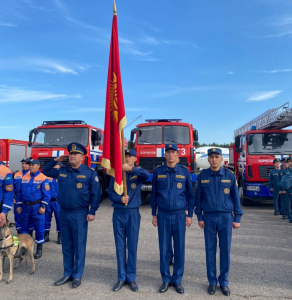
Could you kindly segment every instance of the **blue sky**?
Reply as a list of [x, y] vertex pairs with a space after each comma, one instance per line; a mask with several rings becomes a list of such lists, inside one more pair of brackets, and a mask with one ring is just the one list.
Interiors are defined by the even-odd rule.
[[[232, 142], [234, 130], [268, 109], [277, 107], [291, 100], [292, 107], [292, 1], [252, 0], [237, 1], [231, 0], [187, 0], [183, 1], [131, 0], [124, 1], [116, 0], [120, 43], [120, 57], [125, 106], [128, 122], [141, 115], [140, 119], [125, 129], [125, 136], [129, 139], [130, 131], [139, 122], [148, 118], [181, 118], [186, 122], [190, 122], [199, 132], [199, 143]], [[40, 125], [44, 120], [79, 119], [103, 129], [107, 73], [112, 16], [112, 0], [1, 0], [0, 19], [0, 138], [7, 138], [27, 140], [29, 130]]]

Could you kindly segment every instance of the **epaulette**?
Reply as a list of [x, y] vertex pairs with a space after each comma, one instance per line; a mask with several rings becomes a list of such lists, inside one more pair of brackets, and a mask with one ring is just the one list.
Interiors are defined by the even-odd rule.
[[204, 172], [205, 170], [206, 172], [206, 169], [202, 169], [201, 171], [200, 169], [200, 173]]
[[181, 165], [179, 164], [178, 166], [188, 169], [185, 165]]
[[93, 168], [89, 167], [91, 170], [95, 171], [95, 169]]
[[159, 165], [154, 168], [155, 169], [156, 169], [163, 166], [164, 165]]
[[227, 168], [224, 169], [232, 173], [233, 175], [234, 173], [234, 172]]

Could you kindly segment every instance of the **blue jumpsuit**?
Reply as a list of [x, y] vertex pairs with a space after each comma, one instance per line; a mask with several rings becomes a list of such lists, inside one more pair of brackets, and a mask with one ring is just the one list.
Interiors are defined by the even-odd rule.
[[[221, 167], [219, 172], [212, 172], [210, 168], [203, 170], [197, 178], [196, 199], [196, 205], [195, 212], [199, 221], [204, 221], [204, 229], [206, 256], [207, 277], [210, 285], [216, 286], [218, 281], [219, 281], [220, 286], [228, 286], [228, 277], [230, 266], [230, 253], [232, 233], [232, 228], [233, 222], [240, 223], [240, 220], [243, 213], [240, 207], [240, 202], [237, 184], [234, 174], [230, 171]], [[220, 258], [220, 274], [217, 281], [216, 261], [217, 239], [217, 234], [219, 238]]]
[[[286, 217], [287, 216], [289, 220], [291, 220], [292, 222], [291, 204], [291, 187], [289, 188], [285, 188], [281, 187], [281, 190], [287, 192], [284, 194], [282, 194], [281, 201], [282, 199], [281, 206], [283, 217], [284, 220]], [[292, 169], [288, 168], [284, 169], [283, 169], [281, 173], [281, 178], [282, 182], [284, 179], [283, 177], [285, 176], [286, 179], [288, 179], [285, 175], [290, 176], [292, 176]]]
[[62, 238], [62, 246], [64, 273], [64, 276], [68, 277], [72, 276], [75, 279], [80, 279], [83, 274], [85, 264], [86, 246], [88, 226], [87, 215], [95, 215], [96, 210], [99, 208], [100, 198], [100, 189], [99, 182], [96, 171], [82, 164], [78, 169], [74, 169], [70, 166], [64, 167], [57, 169], [52, 168], [58, 163], [52, 160], [44, 167], [43, 172], [46, 176], [58, 179], [59, 193], [58, 201], [60, 206], [60, 211], [59, 215], [60, 221], [60, 231]]
[[12, 174], [9, 168], [1, 164], [0, 167], [0, 213], [4, 213], [6, 214], [12, 209], [14, 193], [13, 188], [13, 181]]
[[[29, 173], [29, 170], [23, 170], [21, 171], [17, 171], [19, 172], [15, 173], [13, 181], [14, 187], [14, 194], [16, 200], [16, 197], [19, 192], [21, 184], [22, 178], [22, 177], [28, 173]], [[14, 206], [14, 217], [16, 230], [20, 231], [21, 229], [21, 225], [20, 221], [21, 217], [21, 214], [18, 214], [16, 210], [17, 210], [17, 202]]]
[[274, 208], [274, 212], [275, 214], [279, 213], [278, 201], [280, 188], [279, 185], [279, 181], [280, 183], [281, 175], [280, 177], [281, 170], [280, 170], [275, 169], [270, 171], [268, 182], [268, 185], [270, 189], [273, 189], [273, 194]]
[[60, 207], [58, 201], [58, 183], [57, 179], [49, 178], [48, 177], [51, 190], [51, 198], [50, 203], [47, 207], [45, 215], [45, 229], [46, 231], [50, 231], [51, 227], [51, 222], [53, 213], [54, 213], [56, 224], [56, 231], [58, 232], [60, 231], [59, 222], [59, 215]]
[[[124, 194], [118, 195], [114, 190], [114, 178], [111, 179], [110, 187], [108, 193], [114, 209], [112, 221], [113, 221], [113, 228], [115, 240], [118, 272], [118, 281], [124, 281], [135, 282], [136, 276], [136, 268], [137, 250], [141, 215], [140, 217], [139, 208], [141, 205], [141, 187], [143, 182], [149, 178], [149, 172], [141, 168], [133, 167], [133, 172], [126, 172], [127, 182], [127, 190], [129, 198], [129, 201], [127, 206], [120, 201]], [[126, 257], [126, 252], [128, 249], [128, 260]]]
[[19, 191], [16, 197], [16, 207], [22, 207], [21, 218], [21, 233], [29, 234], [30, 228], [31, 223], [35, 230], [35, 242], [38, 244], [44, 244], [44, 230], [45, 214], [39, 214], [39, 210], [41, 206], [47, 207], [50, 201], [51, 196], [49, 184], [48, 180], [45, 175], [44, 175], [38, 171], [35, 174], [29, 173], [23, 176]]
[[[192, 218], [195, 201], [190, 173], [188, 169], [181, 165], [177, 164], [173, 169], [169, 169], [166, 164], [154, 169], [152, 183], [151, 203], [152, 215], [157, 217], [160, 255], [160, 270], [163, 283], [169, 283], [180, 284], [182, 280], [184, 270], [185, 250], [186, 215], [185, 210], [188, 209], [188, 217]], [[172, 238], [173, 240], [174, 254], [173, 275], [170, 274], [169, 263], [172, 258]]]

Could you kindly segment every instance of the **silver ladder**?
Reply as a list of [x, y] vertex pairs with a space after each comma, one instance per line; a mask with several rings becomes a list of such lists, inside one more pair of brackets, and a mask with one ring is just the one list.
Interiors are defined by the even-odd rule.
[[281, 129], [292, 125], [292, 108], [289, 108], [289, 101], [278, 108], [272, 109], [270, 109], [256, 118], [247, 123], [241, 127], [234, 131], [234, 137], [241, 135], [250, 130], [251, 130], [251, 126], [256, 126], [256, 130], [262, 130]]

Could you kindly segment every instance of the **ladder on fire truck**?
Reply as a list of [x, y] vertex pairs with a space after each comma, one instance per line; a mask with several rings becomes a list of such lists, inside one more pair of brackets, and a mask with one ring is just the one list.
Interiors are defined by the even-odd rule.
[[272, 109], [270, 109], [256, 118], [247, 123], [241, 127], [234, 131], [234, 137], [241, 135], [250, 130], [252, 126], [256, 126], [256, 130], [262, 130], [281, 129], [290, 126], [292, 126], [292, 108], [289, 108], [289, 101], [278, 108]]

